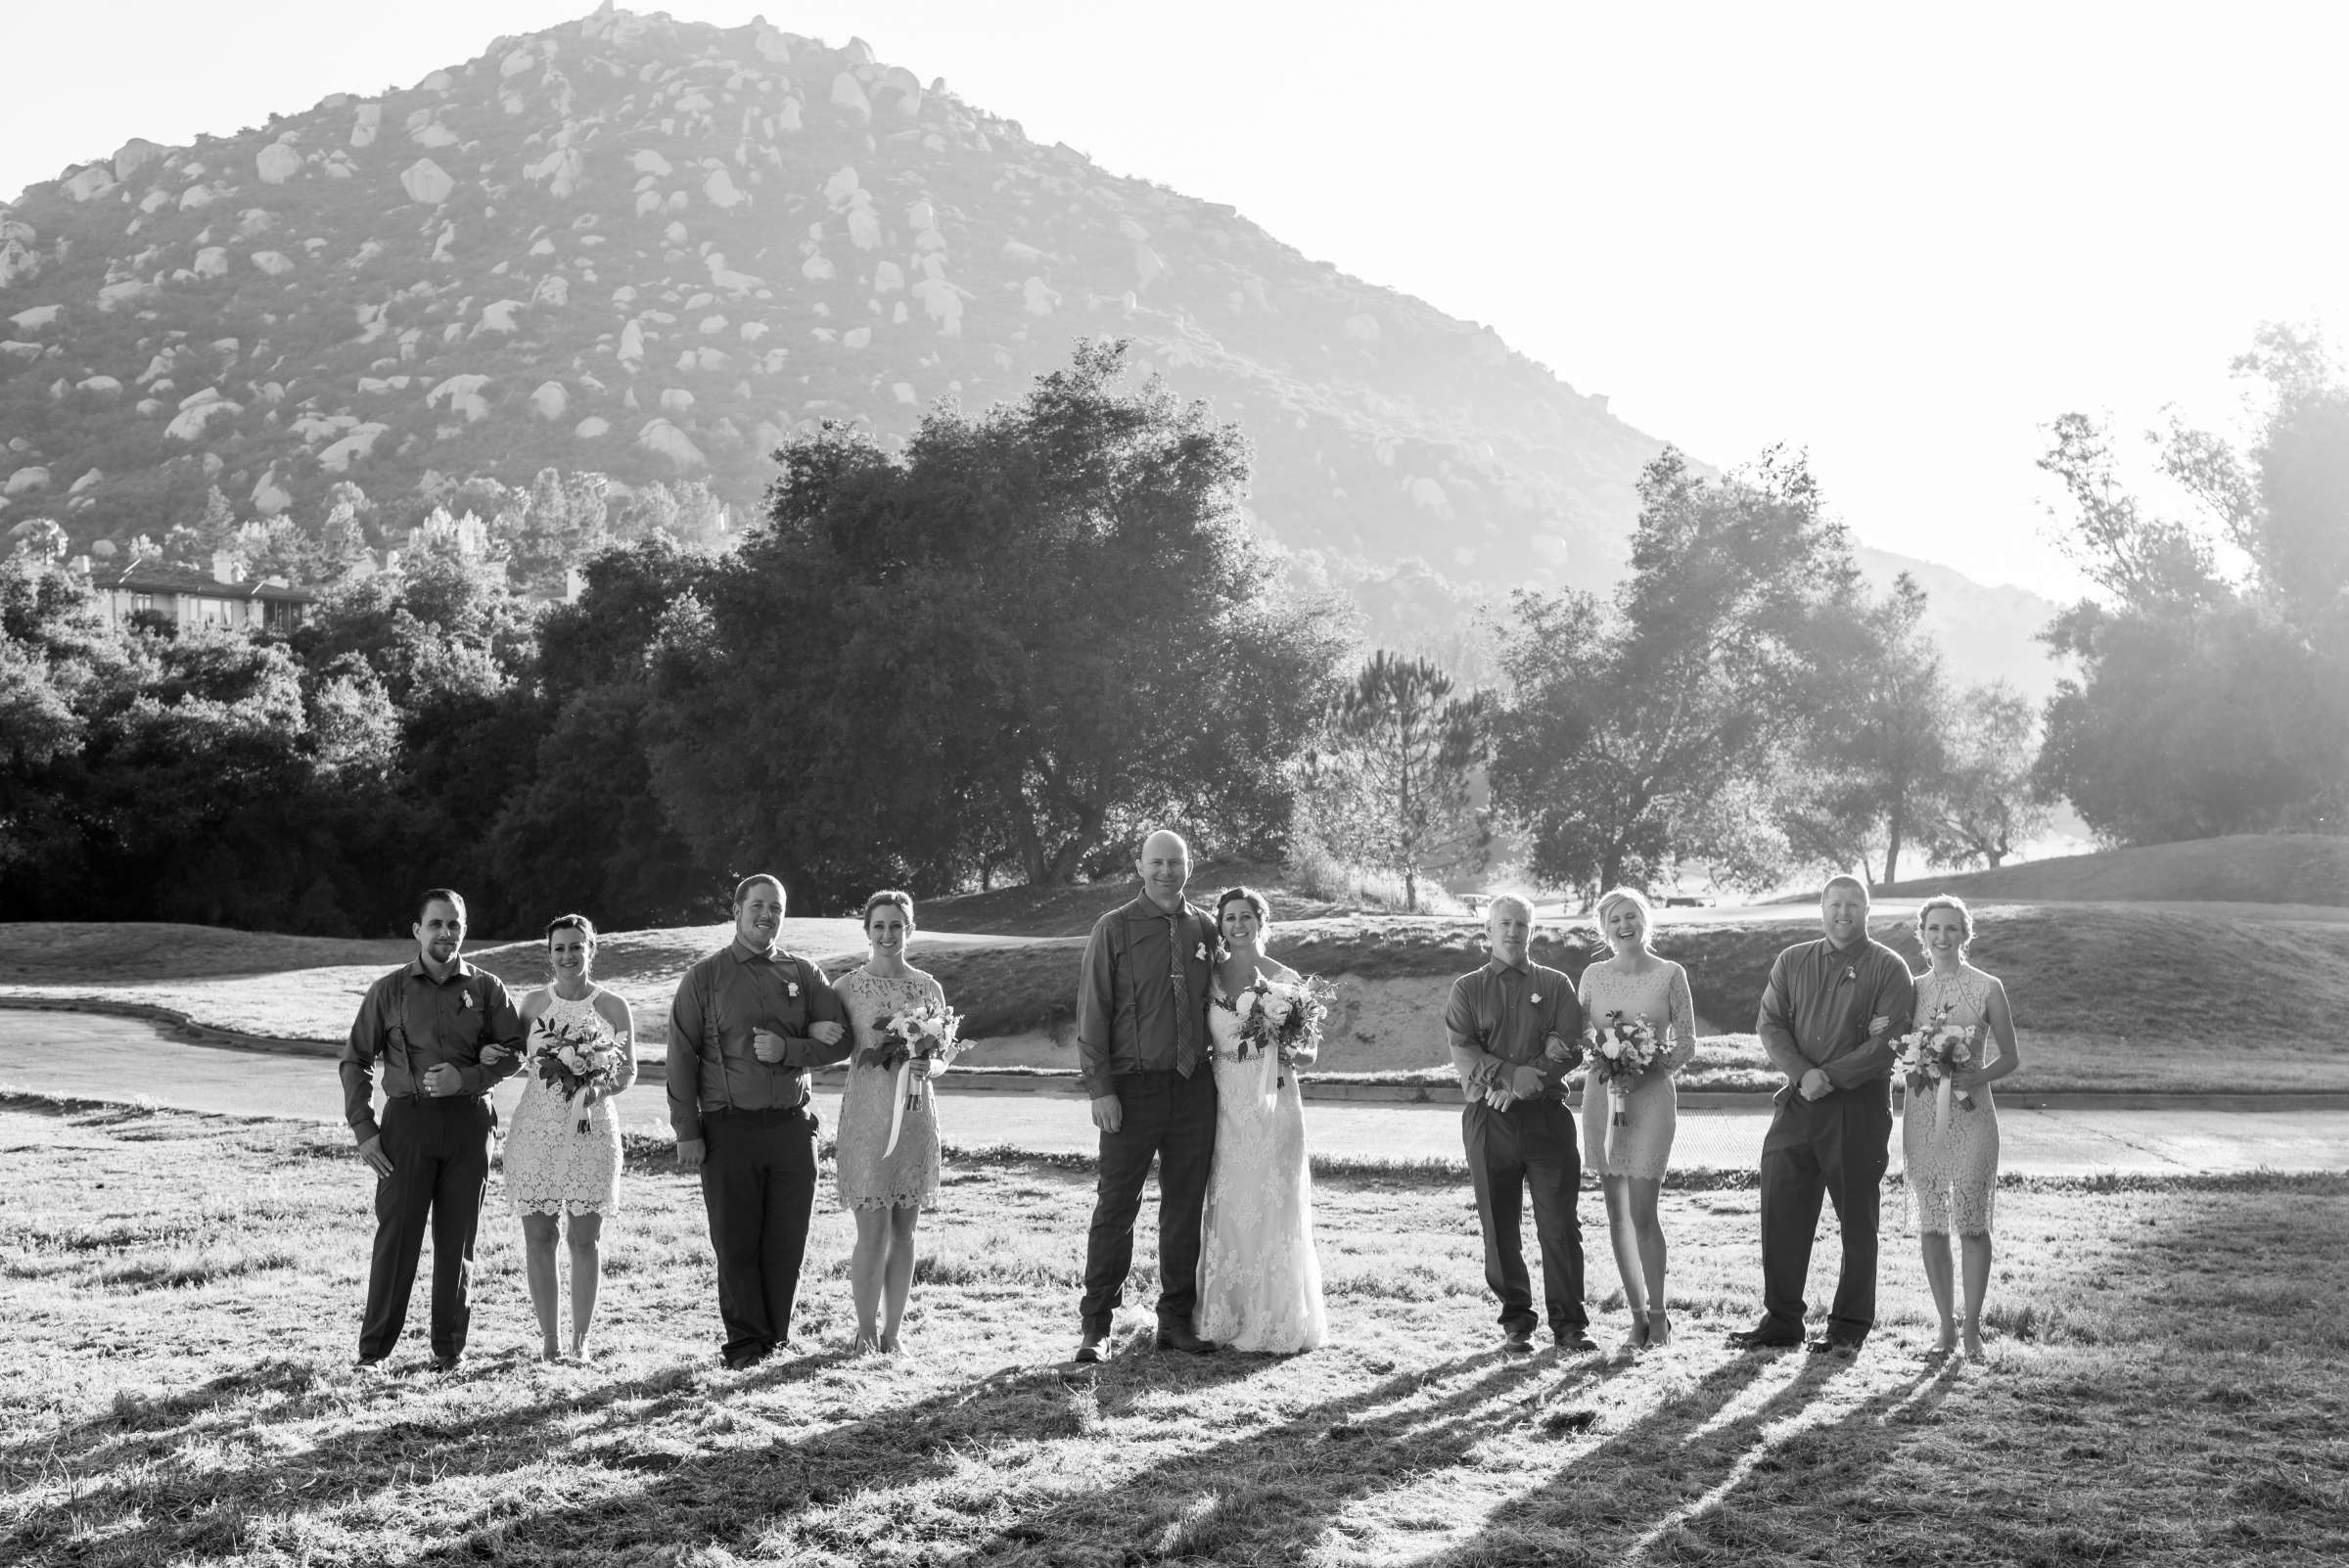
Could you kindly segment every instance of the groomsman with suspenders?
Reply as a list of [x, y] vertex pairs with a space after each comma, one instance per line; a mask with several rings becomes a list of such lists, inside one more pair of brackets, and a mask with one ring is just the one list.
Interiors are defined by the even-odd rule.
[[852, 1049], [845, 1007], [818, 967], [779, 946], [786, 896], [778, 879], [764, 874], [745, 878], [734, 891], [735, 934], [729, 945], [689, 968], [674, 997], [667, 1054], [667, 1090], [680, 1172], [700, 1176], [716, 1267], [724, 1362], [735, 1369], [753, 1365], [786, 1344], [816, 1189], [817, 1120], [810, 1106], [809, 1069], [845, 1061]]
[[[366, 993], [339, 1061], [346, 1113], [361, 1158], [377, 1175], [377, 1226], [357, 1362], [364, 1367], [384, 1360], [400, 1335], [428, 1224], [435, 1244], [430, 1334], [436, 1370], [453, 1370], [464, 1352], [470, 1321], [470, 1275], [496, 1120], [488, 1090], [519, 1067], [525, 1029], [503, 983], [458, 956], [466, 932], [466, 903], [454, 891], [434, 888], [419, 899], [416, 959], [375, 983]], [[385, 1108], [380, 1123], [372, 1111], [377, 1061], [384, 1064]], [[481, 1064], [482, 1047], [494, 1042], [509, 1052], [496, 1067]]]

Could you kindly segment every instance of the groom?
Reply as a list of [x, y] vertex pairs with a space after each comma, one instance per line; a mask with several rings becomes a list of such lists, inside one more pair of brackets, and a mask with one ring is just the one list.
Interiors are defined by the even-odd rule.
[[1522, 1205], [1530, 1187], [1542, 1261], [1546, 1319], [1556, 1347], [1573, 1355], [1593, 1351], [1584, 1300], [1584, 1259], [1576, 1206], [1581, 1171], [1574, 1120], [1565, 1100], [1565, 1076], [1580, 1062], [1581, 1010], [1571, 978], [1529, 959], [1533, 908], [1524, 899], [1505, 895], [1493, 899], [1486, 921], [1490, 961], [1453, 984], [1446, 1011], [1446, 1028], [1464, 1097], [1463, 1139], [1482, 1230], [1487, 1282], [1501, 1304], [1502, 1350], [1529, 1355], [1537, 1319], [1522, 1246]]
[[1134, 900], [1101, 917], [1088, 938], [1077, 998], [1080, 1071], [1099, 1138], [1097, 1200], [1090, 1223], [1077, 1362], [1099, 1362], [1131, 1263], [1133, 1226], [1154, 1156], [1160, 1164], [1158, 1348], [1204, 1355], [1217, 1348], [1193, 1332], [1202, 1219], [1217, 1122], [1217, 1090], [1207, 1052], [1206, 1002], [1219, 941], [1211, 916], [1184, 899], [1191, 865], [1186, 843], [1171, 831], [1148, 834], [1136, 864], [1143, 890]]
[[1763, 1146], [1760, 1173], [1765, 1318], [1756, 1326], [1728, 1336], [1739, 1348], [1790, 1347], [1803, 1341], [1804, 1291], [1822, 1195], [1832, 1200], [1841, 1229], [1842, 1268], [1824, 1330], [1808, 1348], [1847, 1360], [1856, 1355], [1873, 1322], [1880, 1204], [1892, 1122], [1888, 1086], [1894, 1064], [1891, 1037], [1913, 1012], [1913, 983], [1901, 956], [1867, 937], [1868, 894], [1858, 878], [1838, 875], [1827, 882], [1821, 896], [1822, 939], [1788, 947], [1773, 962], [1756, 1025], [1766, 1054], [1785, 1077]]

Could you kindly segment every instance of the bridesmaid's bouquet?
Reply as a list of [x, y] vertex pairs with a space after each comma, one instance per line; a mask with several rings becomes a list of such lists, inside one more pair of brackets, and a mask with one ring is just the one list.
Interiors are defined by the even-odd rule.
[[[1300, 1056], [1316, 1052], [1324, 1023], [1336, 994], [1335, 985], [1318, 977], [1305, 977], [1291, 983], [1261, 978], [1243, 991], [1236, 1008], [1240, 1025], [1233, 1054], [1239, 1061], [1268, 1053], [1276, 1055], [1285, 1069]], [[1276, 1086], [1285, 1086], [1285, 1073], [1276, 1077]]]
[[1908, 1091], [1918, 1094], [1930, 1087], [1936, 1096], [1935, 1132], [1945, 1129], [1953, 1100], [1959, 1109], [1972, 1109], [1971, 1091], [1957, 1088], [1954, 1080], [1958, 1073], [1971, 1070], [1976, 1064], [1973, 1027], [1949, 1022], [1953, 1004], [1945, 1001], [1930, 1019], [1898, 1040], [1898, 1062], [1905, 1073]]
[[1628, 1098], [1635, 1081], [1662, 1056], [1662, 1043], [1655, 1030], [1642, 1019], [1615, 1008], [1605, 1015], [1605, 1022], [1587, 1028], [1585, 1039], [1591, 1076], [1606, 1088], [1610, 1099], [1611, 1127], [1629, 1127]]
[[910, 1104], [918, 1104], [923, 1085], [913, 1083], [910, 1065], [916, 1058], [937, 1063], [942, 1068], [962, 1048], [959, 1038], [960, 1015], [939, 1002], [924, 1002], [876, 1021], [872, 1064], [887, 1070], [894, 1068], [898, 1075], [891, 1131], [883, 1156], [893, 1154], [900, 1138], [904, 1113]]
[[531, 1064], [541, 1083], [573, 1106], [576, 1132], [585, 1133], [591, 1130], [590, 1109], [579, 1102], [589, 1088], [607, 1091], [617, 1088], [623, 1041], [593, 1036], [572, 1025], [540, 1019], [534, 1025], [541, 1038]]

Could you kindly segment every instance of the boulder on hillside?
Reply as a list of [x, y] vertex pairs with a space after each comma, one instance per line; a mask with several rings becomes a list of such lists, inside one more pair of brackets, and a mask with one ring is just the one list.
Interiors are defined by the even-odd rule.
[[487, 400], [480, 394], [490, 379], [485, 374], [466, 373], [447, 378], [431, 389], [426, 399], [428, 408], [436, 406], [445, 400], [451, 414], [461, 414], [468, 423], [479, 423], [488, 418], [489, 412]]
[[214, 278], [226, 276], [228, 268], [227, 251], [224, 247], [213, 246], [200, 249], [191, 264], [193, 272], [200, 278]]
[[264, 473], [251, 493], [252, 504], [262, 517], [275, 516], [288, 510], [293, 504], [293, 495], [279, 483], [274, 469]]
[[294, 148], [281, 141], [263, 148], [255, 159], [256, 173], [262, 183], [270, 185], [284, 184], [301, 171], [303, 164], [302, 156]]
[[276, 251], [264, 251], [252, 254], [250, 259], [254, 266], [267, 275], [274, 277], [282, 276], [294, 270], [296, 263], [284, 254]]
[[349, 146], [356, 148], [366, 148], [374, 143], [380, 131], [382, 115], [382, 106], [380, 102], [359, 103], [354, 113], [354, 120], [349, 136]]
[[704, 182], [703, 194], [710, 203], [722, 210], [731, 208], [748, 199], [734, 184], [728, 171], [721, 166], [710, 172]]
[[443, 169], [429, 158], [420, 160], [399, 174], [400, 183], [412, 202], [436, 207], [445, 201], [454, 189], [455, 180]]
[[63, 178], [63, 190], [68, 197], [78, 203], [85, 203], [114, 189], [117, 183], [114, 170], [105, 163], [93, 163], [84, 166]]
[[638, 434], [637, 444], [669, 460], [680, 473], [706, 467], [706, 457], [684, 432], [665, 418], [657, 418], [647, 423]]
[[52, 473], [47, 467], [38, 465], [20, 468], [14, 471], [4, 483], [0, 483], [0, 494], [11, 498], [48, 488]]
[[9, 319], [20, 332], [31, 333], [45, 329], [55, 324], [62, 315], [63, 306], [54, 304], [31, 307], [14, 314]]
[[562, 382], [550, 380], [542, 384], [532, 392], [530, 397], [530, 404], [534, 415], [544, 421], [553, 422], [563, 418], [569, 407], [569, 394]]
[[370, 422], [357, 425], [347, 434], [321, 450], [318, 459], [321, 470], [340, 475], [348, 472], [354, 464], [371, 456], [375, 443], [390, 429], [386, 424]]
[[150, 140], [133, 137], [117, 150], [112, 161], [112, 167], [117, 180], [127, 181], [141, 169], [150, 165], [164, 156], [166, 150]]
[[830, 104], [862, 121], [870, 122], [871, 106], [862, 86], [853, 75], [844, 71], [835, 76], [830, 93]]
[[609, 433], [611, 422], [599, 416], [591, 416], [580, 421], [575, 428], [574, 437], [580, 439], [597, 439]]

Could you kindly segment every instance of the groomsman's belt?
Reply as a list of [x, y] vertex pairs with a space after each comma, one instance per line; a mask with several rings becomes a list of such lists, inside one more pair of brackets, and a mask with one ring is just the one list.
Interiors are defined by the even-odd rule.
[[701, 1114], [703, 1120], [719, 1119], [754, 1119], [799, 1114], [806, 1109], [806, 1100], [803, 1100], [789, 1105], [769, 1107], [720, 1107], [703, 1110]]
[[480, 1102], [489, 1097], [485, 1092], [462, 1092], [452, 1095], [436, 1095], [425, 1089], [403, 1093], [386, 1095], [387, 1099], [425, 1103], [433, 1103], [441, 1101]]

